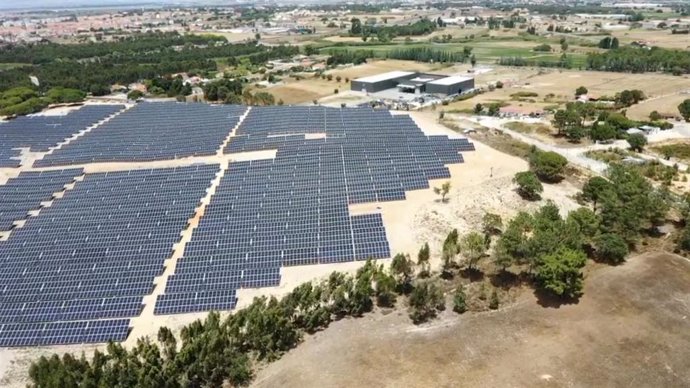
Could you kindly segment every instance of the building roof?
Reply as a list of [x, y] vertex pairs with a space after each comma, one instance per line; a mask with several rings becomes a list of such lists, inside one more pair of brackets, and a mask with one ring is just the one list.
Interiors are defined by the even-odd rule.
[[429, 84], [448, 86], [467, 81], [474, 79], [472, 77], [458, 76], [450, 76], [443, 78], [439, 79], [429, 82]]
[[415, 72], [399, 71], [393, 71], [371, 76], [356, 79], [353, 81], [371, 83], [384, 81], [403, 77], [412, 76], [416, 74]]

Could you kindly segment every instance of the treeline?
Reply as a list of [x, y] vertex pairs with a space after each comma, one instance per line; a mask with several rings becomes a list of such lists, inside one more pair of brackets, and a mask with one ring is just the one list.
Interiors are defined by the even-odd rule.
[[352, 18], [351, 21], [350, 35], [355, 36], [367, 36], [374, 35], [385, 36], [389, 39], [392, 39], [398, 36], [419, 36], [429, 34], [437, 29], [437, 23], [426, 18], [420, 20], [416, 22], [405, 25], [377, 25], [363, 24], [359, 18]]
[[463, 52], [442, 50], [438, 50], [426, 47], [416, 47], [414, 48], [404, 48], [392, 50], [386, 53], [386, 58], [405, 60], [412, 60], [422, 62], [439, 62], [443, 63], [456, 62], [460, 62], [464, 63], [468, 60], [468, 56]]
[[202, 46], [227, 43], [225, 38], [217, 36], [181, 35], [176, 32], [152, 32], [120, 38], [114, 41], [80, 44], [59, 44], [47, 42], [28, 44], [6, 44], [0, 52], [0, 63], [16, 63], [41, 64], [61, 60], [72, 60], [112, 56], [116, 57], [158, 51], [162, 48], [172, 48], [178, 46], [193, 45]]
[[438, 62], [443, 63], [460, 62], [465, 63], [471, 56], [470, 51], [462, 52], [456, 51], [442, 50], [425, 47], [415, 47], [411, 48], [402, 48], [389, 51], [376, 52], [375, 50], [329, 50], [330, 57], [327, 61], [327, 65], [347, 64], [351, 63], [356, 64], [364, 63], [367, 59], [374, 58], [383, 58], [405, 60], [412, 60], [422, 62]]
[[367, 59], [376, 57], [373, 50], [330, 50], [329, 54], [329, 58], [327, 60], [327, 65], [350, 64], [360, 64], [366, 62]]
[[557, 61], [541, 59], [529, 59], [522, 57], [502, 57], [497, 60], [498, 65], [506, 66], [527, 67], [538, 67], [559, 68], [570, 69], [574, 67], [571, 58], [564, 53]]
[[620, 47], [620, 48], [608, 50], [601, 53], [592, 53], [588, 54], [586, 62], [587, 68], [591, 70], [601, 70], [606, 71], [639, 73], [646, 72], [668, 72], [678, 75], [690, 73], [690, 52], [686, 51], [667, 49], [658, 47], [646, 48]]

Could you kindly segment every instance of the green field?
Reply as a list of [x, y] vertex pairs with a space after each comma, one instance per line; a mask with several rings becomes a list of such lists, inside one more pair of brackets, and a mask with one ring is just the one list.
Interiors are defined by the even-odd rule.
[[[551, 61], [555, 62], [559, 60], [561, 54], [557, 52], [549, 53], [531, 51], [536, 44], [532, 42], [527, 43], [523, 40], [516, 41], [516, 47], [512, 47], [504, 40], [488, 41], [474, 41], [470, 43], [418, 43], [398, 44], [394, 43], [376, 44], [358, 44], [336, 45], [321, 47], [322, 52], [328, 52], [332, 50], [369, 50], [373, 51], [375, 55], [383, 57], [386, 53], [397, 49], [414, 48], [431, 48], [441, 51], [462, 52], [465, 47], [470, 47], [478, 62], [489, 63], [493, 63], [502, 57], [522, 57], [527, 59]], [[568, 53], [575, 66], [585, 65], [586, 55], [579, 53]], [[558, 44], [552, 44], [553, 49], [558, 49]]]
[[24, 66], [30, 66], [30, 64], [20, 63], [0, 63], [0, 71], [14, 68]]

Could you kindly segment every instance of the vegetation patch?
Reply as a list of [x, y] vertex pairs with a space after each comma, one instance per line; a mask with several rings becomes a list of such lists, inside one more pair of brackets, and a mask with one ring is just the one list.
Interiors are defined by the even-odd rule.
[[675, 158], [683, 160], [690, 160], [690, 143], [674, 143], [676, 144], [671, 144], [656, 146], [652, 146], [651, 149], [658, 154], [663, 155], [666, 159]]
[[536, 123], [514, 122], [507, 122], [504, 126], [509, 129], [513, 130], [517, 132], [526, 134], [530, 134], [534, 133], [544, 135], [551, 135], [552, 131], [550, 127], [542, 123]]

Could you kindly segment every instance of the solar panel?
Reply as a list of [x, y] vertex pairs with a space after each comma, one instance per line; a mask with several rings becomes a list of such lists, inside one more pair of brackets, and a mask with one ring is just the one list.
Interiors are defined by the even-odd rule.
[[186, 157], [211, 155], [215, 154], [223, 141], [238, 122], [246, 107], [227, 105], [215, 105], [195, 103], [164, 103], [144, 102], [137, 105], [92, 130], [88, 133], [36, 162], [34, 166], [50, 166], [97, 162], [144, 161], [175, 159]]
[[34, 152], [45, 152], [70, 137], [123, 109], [123, 105], [104, 105], [86, 105], [65, 115], [50, 116], [42, 115], [22, 116], [6, 122], [0, 123], [0, 167], [19, 167], [21, 163], [18, 159], [21, 153], [20, 148], [27, 148]]

